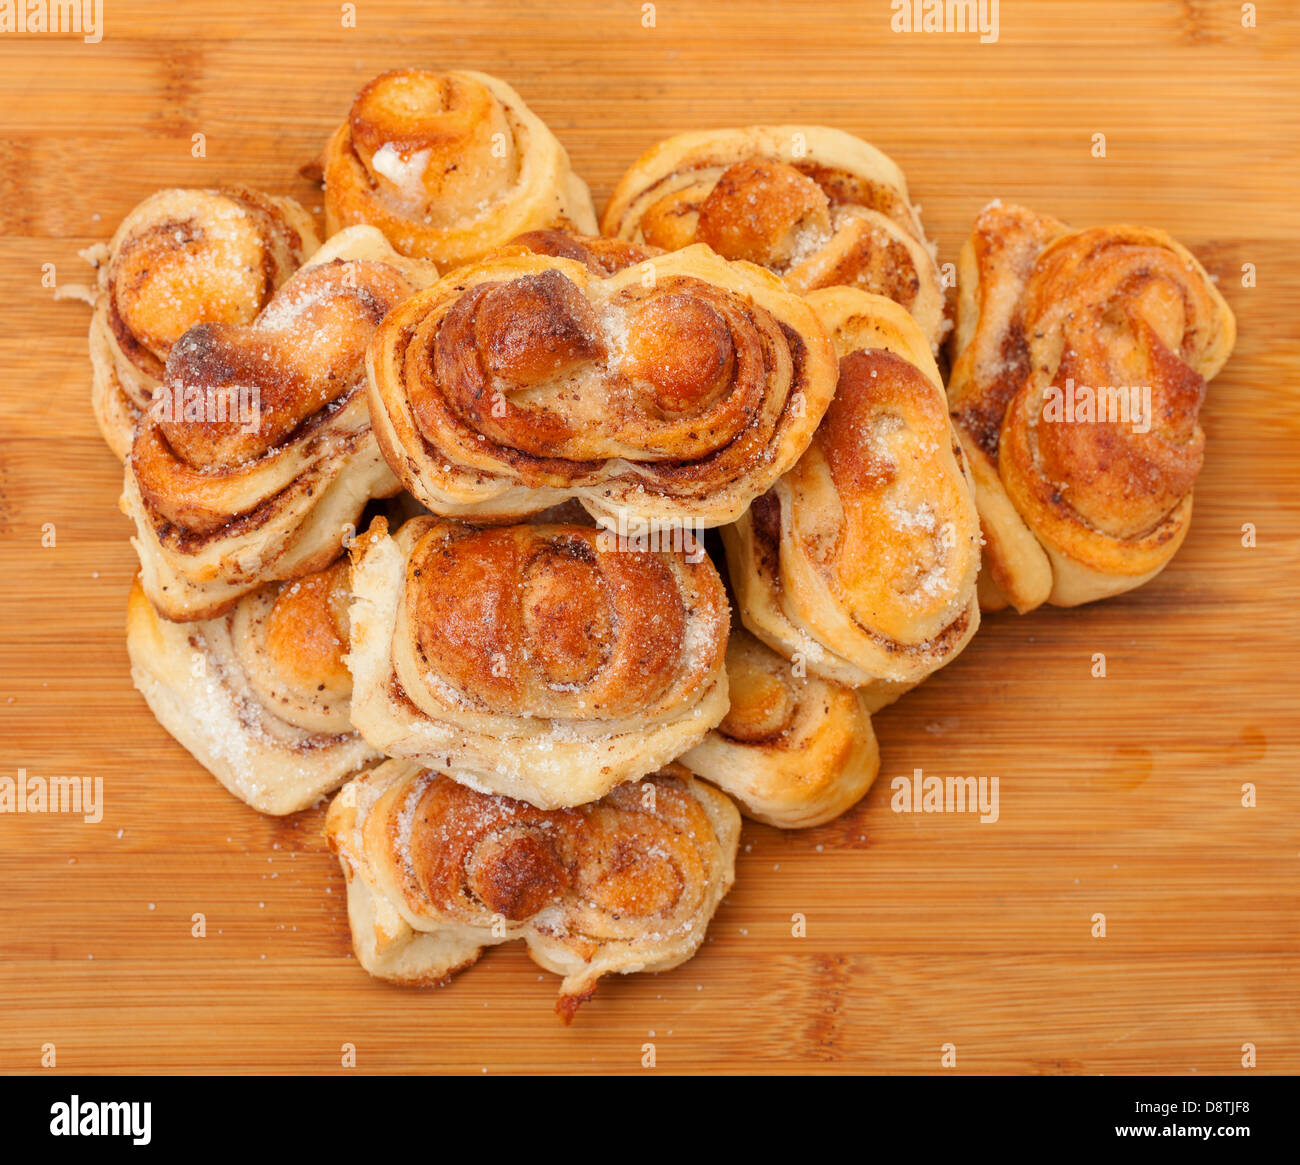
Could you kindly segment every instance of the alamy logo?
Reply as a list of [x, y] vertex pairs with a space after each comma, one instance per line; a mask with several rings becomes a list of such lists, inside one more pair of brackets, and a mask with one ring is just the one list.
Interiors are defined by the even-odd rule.
[[891, 0], [891, 30], [896, 33], [963, 33], [978, 32], [981, 44], [997, 43], [999, 36], [999, 0]]
[[8, 776], [0, 777], [0, 813], [63, 813], [82, 814], [84, 822], [93, 824], [101, 821], [103, 816], [103, 777], [52, 777], [28, 776], [26, 769], [18, 768], [16, 779]]
[[151, 1144], [151, 1102], [115, 1102], [82, 1100], [74, 1093], [68, 1101], [58, 1101], [51, 1105], [50, 1132], [52, 1136], [130, 1136], [134, 1145], [141, 1146]]
[[602, 515], [598, 520], [601, 529], [597, 537], [597, 548], [603, 552], [616, 551], [683, 553], [687, 562], [697, 564], [705, 559], [703, 524], [694, 519], [644, 519], [620, 509], [615, 520]]
[[257, 386], [232, 386], [221, 389], [206, 389], [176, 384], [159, 387], [149, 407], [149, 417], [157, 422], [192, 423], [239, 421], [243, 434], [256, 433], [260, 427], [260, 392]]
[[1150, 432], [1152, 417], [1152, 386], [1099, 386], [1095, 388], [1075, 382], [1073, 378], [1067, 378], [1065, 386], [1050, 385], [1044, 392], [1042, 418], [1047, 423], [1110, 423], [1131, 425], [1135, 434]]
[[915, 768], [911, 779], [904, 776], [895, 777], [891, 782], [892, 792], [891, 807], [895, 813], [980, 813], [980, 823], [995, 823], [999, 818], [999, 777], [958, 776], [943, 778], [935, 776], [925, 777], [921, 768]]
[[0, 0], [0, 33], [29, 34], [41, 33], [81, 35], [85, 43], [97, 45], [103, 38], [103, 0]]

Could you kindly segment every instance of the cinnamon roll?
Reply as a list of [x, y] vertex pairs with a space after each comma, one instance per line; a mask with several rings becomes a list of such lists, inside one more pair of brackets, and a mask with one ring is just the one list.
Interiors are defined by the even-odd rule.
[[726, 258], [752, 261], [777, 273], [798, 293], [843, 284], [884, 295], [911, 311], [931, 345], [937, 345], [946, 330], [944, 295], [933, 247], [922, 230], [918, 209], [911, 204], [904, 175], [896, 164], [873, 146], [842, 131], [816, 126], [763, 126], [740, 129], [683, 133], [648, 150], [621, 179], [602, 217], [602, 233], [673, 250], [701, 241]]
[[368, 499], [393, 495], [400, 488], [381, 455], [371, 428], [364, 384], [364, 352], [383, 315], [436, 276], [432, 265], [396, 255], [374, 228], [358, 227], [334, 237], [275, 294], [251, 324], [206, 323], [190, 328], [172, 347], [159, 391], [138, 425], [126, 472], [122, 508], [134, 521], [144, 591], [163, 617], [182, 621], [215, 617], [265, 582], [291, 578], [323, 567], [335, 557]]
[[979, 525], [970, 480], [948, 418], [942, 384], [927, 341], [906, 311], [888, 299], [846, 287], [812, 292], [808, 298], [832, 334], [841, 361], [836, 395], [806, 454], [735, 525], [722, 529], [730, 575], [742, 621], [758, 638], [811, 673], [855, 687], [870, 686], [869, 701], [879, 707], [951, 660], [968, 643], [978, 624]]
[[805, 828], [821, 824], [844, 813], [865, 795], [879, 772], [880, 756], [870, 717], [872, 707], [866, 689], [856, 689], [811, 675], [799, 676], [791, 663], [768, 648], [741, 627], [732, 626], [726, 654], [730, 707], [726, 717], [703, 741], [681, 757], [679, 763], [736, 798], [747, 817], [781, 828]]
[[994, 203], [980, 214], [960, 259], [958, 319], [949, 396], [954, 423], [974, 471], [988, 566], [979, 586], [985, 610], [1011, 605], [1023, 613], [1046, 602], [1068, 607], [1125, 592], [1151, 579], [1172, 559], [1190, 527], [1193, 483], [1202, 465], [1205, 437], [1197, 419], [1207, 384], [1223, 367], [1235, 342], [1235, 317], [1200, 263], [1163, 231], [1125, 225], [1077, 230], [1021, 207]]
[[311, 215], [292, 199], [267, 196], [241, 187], [216, 190], [168, 189], [156, 193], [135, 207], [120, 225], [110, 242], [84, 253], [98, 268], [89, 341], [93, 375], [92, 404], [102, 435], [120, 460], [127, 458], [136, 424], [160, 383], [171, 348], [186, 330], [198, 323], [249, 324], [276, 291], [319, 246]]
[[728, 263], [701, 245], [641, 262], [602, 278], [583, 260], [513, 250], [451, 273], [387, 318], [369, 352], [370, 397], [376, 432], [393, 469], [408, 489], [434, 513], [480, 521], [515, 520], [575, 496], [595, 516], [609, 523], [672, 522], [710, 526], [733, 520], [802, 454], [835, 389], [834, 351], [813, 311], [772, 275], [747, 263]]
[[406, 761], [391, 760], [345, 786], [330, 806], [326, 826], [329, 847], [338, 855], [347, 883], [348, 909], [357, 961], [373, 976], [405, 985], [438, 986], [478, 959], [484, 947], [523, 938], [535, 963], [563, 978], [556, 1012], [568, 1023], [605, 974], [668, 970], [688, 960], [700, 946], [713, 913], [733, 882], [741, 818], [727, 798], [674, 765], [578, 808], [544, 811], [517, 800], [477, 792], [443, 774]]
[[307, 807], [380, 758], [352, 728], [349, 713], [351, 678], [344, 661], [347, 646], [348, 566], [342, 558], [324, 570], [290, 582], [271, 584], [245, 597], [225, 616], [194, 623], [174, 623], [158, 616], [137, 578], [128, 604], [127, 639], [133, 681], [164, 728], [233, 794], [260, 812], [281, 816]]
[[378, 517], [353, 546], [350, 668], [355, 682], [353, 721], [373, 748], [443, 770], [481, 791], [512, 796], [546, 809], [582, 804], [661, 766], [698, 742], [727, 712], [727, 685], [724, 664], [729, 610], [721, 581], [706, 556], [629, 549], [606, 531], [580, 526], [471, 527], [432, 518], [414, 518], [390, 538], [386, 520]]
[[348, 117], [330, 139], [323, 158], [327, 235], [357, 223], [377, 226], [398, 251], [449, 267], [474, 261], [520, 233], [547, 227], [568, 227], [586, 234], [596, 234], [596, 219], [588, 188], [572, 171], [564, 147], [507, 83], [483, 73], [462, 71], [439, 73], [405, 68], [384, 73], [367, 84], [356, 97]]

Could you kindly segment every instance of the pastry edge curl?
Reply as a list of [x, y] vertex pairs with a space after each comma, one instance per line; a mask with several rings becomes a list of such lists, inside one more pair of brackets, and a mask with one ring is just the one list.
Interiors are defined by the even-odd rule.
[[[793, 721], [768, 738], [750, 741], [728, 734], [725, 720], [698, 745], [680, 757], [679, 762], [698, 776], [713, 783], [738, 802], [744, 816], [781, 829], [800, 829], [821, 825], [843, 814], [866, 795], [880, 771], [880, 752], [870, 717], [879, 706], [870, 689], [855, 689], [814, 675], [793, 678], [795, 707], [791, 711]], [[747, 633], [733, 627], [728, 653], [728, 670], [733, 700], [743, 682], [735, 670], [747, 666], [741, 651], [768, 653], [775, 665], [790, 668], [788, 661], [760, 641], [742, 642]]]
[[[287, 815], [312, 806], [356, 774], [376, 764], [382, 758], [354, 732], [340, 735], [315, 734], [281, 722], [295, 738], [315, 744], [301, 763], [286, 762], [285, 751], [264, 742], [246, 727], [246, 710], [221, 676], [194, 676], [193, 657], [202, 649], [191, 640], [204, 635], [203, 622], [179, 623], [166, 620], [155, 611], [137, 577], [127, 603], [127, 645], [133, 683], [162, 727], [232, 794], [257, 811], [274, 816]], [[213, 724], [195, 713], [199, 707], [213, 708], [221, 720]], [[274, 711], [260, 704], [261, 715], [274, 718]]]
[[[142, 584], [151, 602], [165, 618], [176, 621], [194, 621], [217, 617], [266, 582], [288, 580], [324, 568], [337, 556], [345, 540], [354, 533], [354, 521], [369, 500], [390, 497], [400, 492], [400, 483], [396, 480], [375, 443], [362, 439], [357, 447], [335, 459], [340, 467], [321, 493], [317, 494], [308, 519], [288, 532], [276, 528], [273, 519], [225, 543], [219, 564], [207, 572], [215, 576], [222, 569], [230, 577], [202, 580], [189, 577], [172, 565], [152, 526], [133, 475], [127, 473], [120, 508], [137, 526], [131, 542], [140, 560]], [[245, 569], [237, 565], [240, 561], [254, 564]]]

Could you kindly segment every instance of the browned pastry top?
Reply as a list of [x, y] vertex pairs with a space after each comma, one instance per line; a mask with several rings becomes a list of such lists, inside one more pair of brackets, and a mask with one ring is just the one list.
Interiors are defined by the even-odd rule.
[[[789, 162], [757, 155], [729, 164], [704, 196], [694, 186], [652, 204], [640, 221], [641, 234], [648, 244], [673, 250], [694, 242], [703, 242], [727, 259], [744, 259], [781, 272], [800, 260], [800, 249], [810, 238], [830, 235], [835, 207], [856, 205], [885, 214], [907, 231], [915, 230], [911, 209], [896, 189], [862, 176], [808, 160]], [[837, 258], [834, 278], [822, 277], [818, 285], [862, 283], [869, 273], [872, 288], [897, 300], [901, 294], [915, 295], [918, 278], [910, 254], [902, 244], [891, 240], [866, 240]], [[877, 276], [907, 280], [894, 294], [881, 285]], [[692, 162], [702, 172], [719, 163], [703, 156]], [[693, 231], [688, 224], [690, 211], [698, 212]]]
[[592, 462], [635, 449], [647, 460], [696, 460], [719, 453], [728, 463], [753, 457], [766, 446], [780, 415], [763, 401], [781, 358], [798, 357], [802, 343], [765, 311], [716, 285], [687, 276], [664, 277], [651, 289], [635, 286], [619, 293], [617, 322], [610, 326], [562, 270], [551, 269], [505, 282], [479, 283], [457, 299], [421, 345], [407, 349], [411, 408], [422, 431], [432, 439], [447, 421], [488, 438], [502, 452], [541, 461], [541, 468], [564, 473], [567, 463]]
[[549, 906], [563, 905], [568, 940], [591, 956], [605, 940], [646, 936], [657, 927], [672, 929], [706, 895], [716, 836], [708, 814], [677, 773], [669, 770], [617, 788], [601, 800], [574, 808], [544, 811], [518, 800], [480, 793], [439, 774], [426, 771], [412, 796], [390, 807], [383, 823], [391, 852], [403, 852], [403, 834], [409, 831], [409, 862], [405, 864], [405, 896], [422, 913], [446, 922], [483, 926], [497, 913], [511, 922], [529, 921]]
[[164, 192], [137, 208], [139, 228], [127, 231], [117, 245], [108, 272], [108, 324], [123, 355], [150, 379], [159, 379], [171, 348], [189, 327], [200, 322], [235, 324], [250, 322], [303, 258], [304, 240], [280, 208], [264, 195], [240, 187], [213, 191]]
[[[407, 615], [421, 676], [431, 675], [478, 708], [515, 716], [564, 717], [586, 721], [623, 717], [640, 708], [648, 716], [685, 682], [695, 684], [721, 666], [726, 640], [726, 598], [718, 576], [707, 561], [696, 565], [660, 553], [603, 547], [609, 535], [589, 527], [532, 525], [491, 529], [478, 529], [438, 524], [413, 547], [407, 566]], [[677, 572], [688, 572], [692, 593], [684, 594]]]
[[745, 631], [733, 628], [727, 650], [730, 708], [717, 730], [723, 737], [747, 744], [758, 744], [778, 739], [791, 725], [798, 709], [798, 694], [793, 685], [806, 681], [794, 678], [789, 663], [762, 646]]
[[421, 207], [436, 219], [439, 206], [469, 206], [494, 195], [504, 180], [512, 180], [518, 168], [512, 128], [502, 104], [490, 90], [462, 75], [401, 68], [374, 77], [358, 94], [349, 113], [350, 144], [376, 187], [400, 200], [411, 200], [413, 191], [374, 163], [381, 149], [401, 158], [428, 151], [428, 160], [418, 176]]
[[643, 262], [661, 252], [659, 248], [610, 237], [580, 235], [557, 229], [549, 228], [525, 232], [512, 239], [506, 247], [519, 249], [527, 252], [571, 259], [582, 263], [596, 275], [609, 275]]
[[317, 691], [346, 696], [351, 691], [351, 677], [345, 661], [348, 644], [349, 569], [346, 559], [341, 559], [324, 570], [280, 585], [266, 622], [265, 649], [275, 671], [289, 684], [303, 691]]
[[[833, 580], [832, 592], [844, 604], [859, 628], [910, 643], [920, 617], [936, 620], [925, 635], [927, 651], [962, 639], [969, 629], [959, 596], [962, 580], [973, 568], [969, 546], [975, 530], [966, 531], [961, 516], [970, 509], [967, 488], [961, 478], [935, 472], [919, 483], [916, 466], [928, 463], [952, 442], [944, 398], [921, 368], [886, 348], [855, 349], [841, 358], [837, 392], [814, 439], [834, 487], [838, 520], [795, 522], [794, 535], [808, 561]], [[793, 479], [815, 499], [815, 471], [808, 462], [793, 470]], [[757, 521], [771, 521], [771, 515], [761, 514]]]
[[[230, 522], [230, 498], [223, 488], [226, 474], [252, 464], [290, 438], [308, 438], [312, 429], [348, 401], [363, 386], [365, 348], [382, 318], [412, 290], [404, 275], [386, 264], [364, 260], [334, 261], [305, 269], [279, 290], [252, 324], [207, 323], [193, 327], [172, 347], [162, 385], [170, 406], [168, 412], [150, 411], [137, 432], [131, 460], [144, 502], [165, 519], [202, 535]], [[248, 393], [255, 404], [255, 424], [238, 407], [237, 393]]]
[[[1025, 291], [1023, 325], [1027, 335], [1052, 337], [1044, 352], [1055, 364], [1054, 386], [1149, 386], [1152, 404], [1149, 433], [1121, 420], [1099, 420], [1091, 424], [1042, 423], [1035, 427], [1039, 473], [1070, 499], [1067, 506], [1091, 525], [1116, 537], [1132, 537], [1152, 528], [1191, 488], [1202, 465], [1205, 439], [1197, 420], [1205, 392], [1205, 379], [1187, 362], [1194, 347], [1203, 342], [1196, 325], [1213, 314], [1203, 280], [1193, 279], [1179, 256], [1132, 230], [1097, 228], [1073, 234], [1043, 254]], [[1008, 423], [1023, 423], [1026, 418], [1019, 408], [1008, 414]]]

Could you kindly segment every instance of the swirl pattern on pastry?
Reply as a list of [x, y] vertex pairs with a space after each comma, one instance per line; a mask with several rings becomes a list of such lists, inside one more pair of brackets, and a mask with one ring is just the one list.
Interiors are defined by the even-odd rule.
[[848, 287], [812, 292], [808, 298], [832, 334], [841, 359], [836, 395], [807, 453], [739, 522], [722, 531], [740, 615], [748, 629], [780, 654], [804, 664], [809, 672], [855, 687], [871, 685], [874, 705], [897, 695], [955, 657], [969, 641], [978, 624], [979, 523], [964, 459], [949, 422], [941, 380], [925, 339], [908, 313], [887, 299]]
[[327, 235], [357, 223], [377, 226], [400, 253], [432, 260], [444, 268], [474, 261], [522, 232], [551, 227], [569, 227], [586, 234], [596, 234], [595, 213], [586, 184], [572, 172], [567, 153], [549, 129], [505, 82], [482, 73], [457, 71], [440, 73], [404, 68], [384, 73], [367, 84], [357, 96], [347, 119], [330, 138], [323, 160]]
[[170, 349], [187, 329], [198, 323], [245, 324], [251, 322], [273, 294], [320, 245], [310, 215], [295, 201], [236, 187], [217, 190], [171, 189], [160, 191], [137, 205], [121, 223], [110, 242], [85, 254], [98, 267], [90, 335], [94, 412], [104, 438], [121, 461], [128, 455], [136, 423], [159, 385]]
[[656, 255], [663, 253], [661, 249], [616, 238], [582, 235], [558, 229], [541, 229], [518, 235], [507, 244], [493, 252], [493, 257], [511, 254], [526, 254], [545, 255], [573, 260], [584, 264], [593, 275], [600, 276], [612, 275], [629, 267], [644, 263]]
[[679, 758], [681, 764], [736, 799], [747, 817], [781, 828], [806, 828], [824, 823], [847, 811], [865, 795], [879, 772], [880, 756], [870, 717], [873, 710], [866, 689], [855, 689], [815, 676], [797, 675], [790, 662], [761, 643], [741, 627], [732, 626], [726, 658], [730, 700], [728, 715], [702, 742]]
[[170, 622], [158, 616], [137, 578], [128, 603], [127, 641], [134, 683], [161, 724], [234, 795], [261, 812], [281, 816], [307, 807], [380, 758], [352, 728], [349, 712], [352, 682], [344, 660], [347, 648], [348, 566], [341, 558], [323, 571], [290, 582], [270, 584], [243, 598], [224, 616], [195, 623]]
[[430, 517], [408, 521], [392, 539], [381, 517], [354, 544], [351, 668], [355, 684], [353, 723], [383, 753], [443, 769], [476, 788], [551, 809], [595, 800], [619, 783], [652, 771], [698, 742], [727, 712], [725, 653], [729, 611], [721, 581], [706, 556], [694, 564], [682, 553], [628, 550], [609, 532], [581, 526], [471, 527]]
[[726, 258], [752, 261], [778, 273], [797, 293], [843, 284], [883, 295], [909, 309], [932, 345], [938, 345], [946, 329], [945, 299], [932, 244], [926, 238], [901, 170], [892, 160], [866, 142], [841, 131], [817, 126], [763, 126], [740, 129], [685, 133], [666, 140], [646, 152], [620, 181], [602, 217], [602, 233], [673, 250], [701, 241]]
[[378, 978], [407, 985], [436, 986], [475, 961], [486, 946], [523, 938], [535, 963], [563, 978], [557, 1011], [567, 1023], [606, 974], [669, 970], [688, 960], [701, 945], [710, 919], [733, 881], [741, 818], [727, 798], [674, 765], [580, 807], [546, 811], [510, 798], [479, 793], [446, 776], [406, 761], [392, 760], [345, 786], [329, 807], [327, 837], [344, 870], [355, 954], [365, 970]]
[[1207, 383], [1224, 366], [1235, 341], [1234, 315], [1204, 270], [1187, 250], [1162, 231], [1122, 225], [1076, 231], [1022, 207], [993, 204], [978, 217], [959, 264], [958, 328], [949, 394], [954, 421], [974, 471], [988, 567], [981, 581], [981, 600], [987, 610], [1010, 604], [1023, 613], [1046, 602], [1067, 607], [1121, 593], [1147, 582], [1173, 558], [1190, 525], [1193, 484], [1202, 464], [1205, 437], [1197, 419]]
[[774, 277], [751, 264], [726, 262], [701, 245], [647, 260], [602, 279], [575, 259], [515, 252], [452, 273], [402, 306], [385, 321], [369, 354], [371, 411], [382, 448], [404, 485], [434, 513], [480, 521], [514, 520], [575, 496], [597, 518], [690, 521], [706, 527], [733, 520], [802, 454], [834, 391], [834, 351], [813, 311]]
[[161, 389], [138, 426], [127, 468], [122, 507], [135, 522], [144, 590], [163, 617], [179, 620], [214, 618], [264, 582], [290, 578], [320, 568], [333, 559], [369, 498], [391, 496], [400, 488], [383, 459], [371, 429], [365, 389], [364, 352], [380, 320], [407, 296], [436, 277], [432, 265], [396, 255], [374, 228], [359, 227], [334, 237], [274, 295], [252, 325], [209, 323], [191, 327], [171, 349]]

